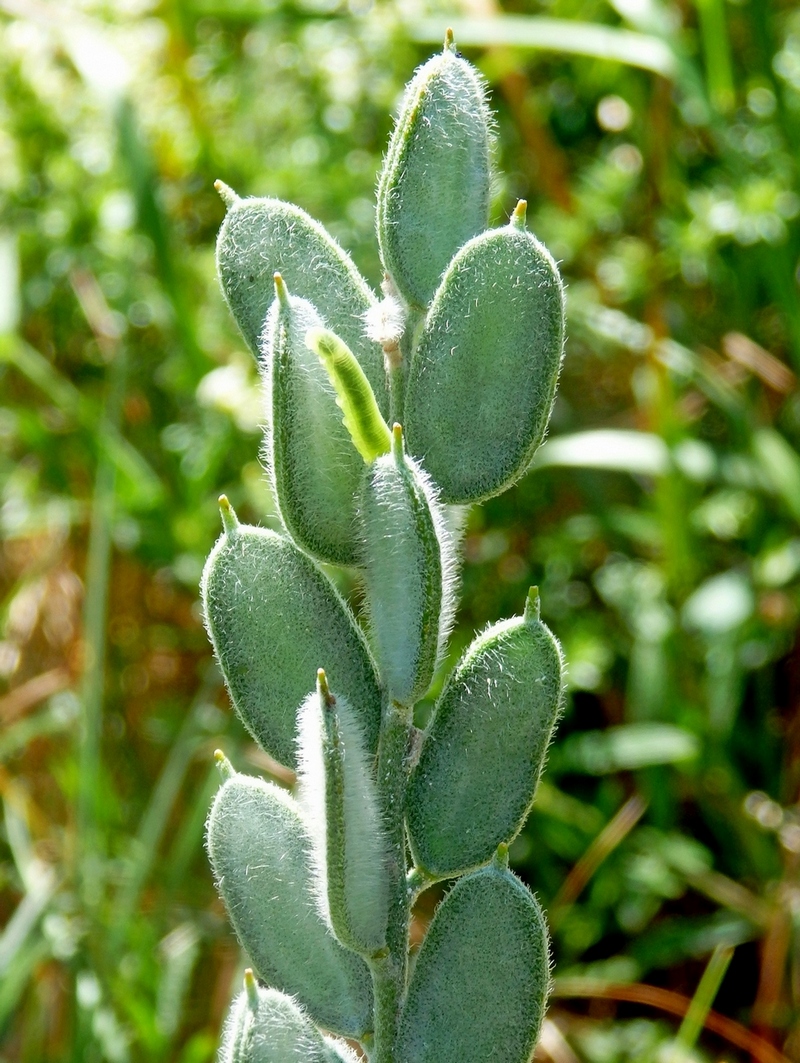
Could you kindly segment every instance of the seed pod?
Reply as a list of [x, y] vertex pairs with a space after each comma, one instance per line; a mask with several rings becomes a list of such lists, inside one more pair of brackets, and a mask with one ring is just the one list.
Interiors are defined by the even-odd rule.
[[472, 643], [451, 677], [438, 702], [422, 746], [420, 757], [409, 783], [406, 813], [414, 861], [432, 875], [447, 877], [487, 862], [499, 844], [508, 844], [517, 835], [530, 809], [563, 698], [563, 667], [559, 643], [539, 618], [538, 592], [532, 590], [523, 615], [490, 627]]
[[356, 501], [363, 474], [363, 461], [354, 448], [336, 400], [336, 392], [323, 365], [305, 342], [307, 330], [324, 325], [312, 303], [289, 294], [279, 274], [275, 280], [277, 297], [266, 319], [264, 350], [270, 427], [266, 437], [267, 463], [279, 513], [294, 542], [317, 558], [339, 565], [355, 565], [358, 559], [356, 516]]
[[445, 274], [433, 301], [409, 369], [405, 406], [407, 446], [437, 484], [444, 502], [462, 503], [478, 501], [502, 491], [523, 473], [543, 438], [553, 404], [562, 355], [564, 335], [564, 294], [556, 265], [546, 249], [524, 227], [524, 208], [518, 208], [510, 225], [477, 236], [458, 252]]
[[251, 971], [245, 973], [245, 989], [234, 1001], [225, 1024], [220, 1054], [220, 1063], [330, 1063], [338, 1063], [351, 1057], [339, 1055], [336, 1050], [342, 1043], [329, 1042], [312, 1023], [294, 999], [275, 990], [258, 986]]
[[269, 530], [240, 525], [226, 498], [222, 507], [225, 530], [207, 559], [201, 587], [206, 625], [237, 713], [260, 746], [283, 764], [296, 766], [296, 715], [299, 707], [312, 688], [317, 668], [323, 664], [336, 688], [344, 690], [363, 728], [367, 749], [375, 751], [381, 712], [381, 693], [365, 638], [345, 602], [322, 571], [287, 539]]
[[372, 762], [364, 741], [363, 730], [347, 699], [331, 693], [323, 670], [319, 670], [317, 690], [307, 698], [299, 712], [298, 760], [299, 764], [299, 802], [313, 838], [319, 896], [323, 913], [339, 941], [367, 958], [384, 949], [389, 900], [386, 847]]
[[389, 414], [389, 394], [381, 347], [366, 337], [364, 329], [364, 317], [377, 301], [348, 255], [324, 228], [299, 207], [271, 198], [241, 199], [219, 181], [218, 186], [229, 208], [217, 240], [217, 268], [224, 296], [243, 335], [256, 359], [261, 357], [260, 346], [265, 319], [274, 296], [273, 277], [278, 271], [292, 293], [313, 303], [324, 320], [348, 345], [356, 355], [374, 390], [385, 416]]
[[485, 87], [476, 69], [457, 55], [450, 33], [443, 51], [420, 67], [406, 91], [378, 184], [376, 225], [383, 265], [406, 301], [421, 309], [427, 307], [450, 260], [464, 243], [484, 230], [488, 223], [491, 177], [490, 148], [491, 117], [485, 99]]
[[338, 943], [319, 914], [315, 897], [309, 852], [310, 840], [296, 803], [284, 790], [258, 779], [237, 774], [222, 785], [213, 804], [207, 826], [207, 848], [219, 890], [239, 940], [250, 957], [260, 978], [282, 992], [294, 995], [317, 1023], [344, 1036], [362, 1036], [371, 1026], [371, 982], [364, 961]]
[[400, 1021], [394, 1058], [400, 1063], [485, 1063], [497, 1060], [506, 1063], [529, 1063], [541, 1027], [549, 985], [549, 960], [547, 928], [542, 910], [530, 892], [513, 874], [499, 866], [492, 866], [461, 878], [439, 906], [417, 958]]
[[363, 535], [363, 567], [370, 627], [381, 672], [390, 699], [409, 706], [426, 694], [452, 621], [454, 609], [455, 559], [451, 539], [430, 481], [420, 467], [404, 453], [401, 427], [394, 425], [392, 453], [379, 458], [368, 468], [361, 497], [360, 516]]

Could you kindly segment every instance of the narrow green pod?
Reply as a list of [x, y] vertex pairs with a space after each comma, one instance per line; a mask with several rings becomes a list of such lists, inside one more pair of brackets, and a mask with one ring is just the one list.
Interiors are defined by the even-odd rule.
[[487, 227], [491, 185], [491, 116], [485, 100], [485, 87], [476, 69], [457, 54], [450, 36], [443, 51], [421, 66], [407, 88], [378, 183], [376, 227], [383, 264], [401, 294], [411, 304], [423, 310], [431, 300], [446, 267], [460, 247]]
[[538, 594], [532, 590], [524, 615], [491, 626], [472, 643], [443, 690], [423, 741], [420, 757], [409, 782], [406, 813], [412, 852], [417, 865], [435, 876], [448, 877], [487, 862], [500, 844], [507, 844], [518, 834], [531, 806], [563, 699], [563, 665], [559, 643], [539, 618]]
[[378, 302], [349, 256], [323, 227], [299, 207], [273, 198], [241, 198], [229, 196], [226, 201], [229, 208], [218, 236], [216, 252], [218, 274], [226, 301], [255, 359], [260, 359], [262, 332], [267, 313], [274, 297], [273, 276], [278, 271], [292, 293], [313, 303], [324, 320], [353, 350], [369, 380], [386, 417], [389, 412], [389, 392], [381, 346], [365, 336], [364, 317]]
[[407, 445], [439, 487], [444, 503], [476, 502], [504, 490], [524, 472], [544, 436], [554, 400], [564, 343], [564, 294], [557, 267], [545, 247], [523, 227], [518, 213], [510, 225], [478, 236], [459, 251], [445, 273], [431, 307], [409, 368], [405, 405]]
[[528, 1063], [540, 1033], [550, 983], [548, 937], [544, 913], [527, 888], [508, 870], [492, 866], [461, 878], [439, 906], [417, 958], [400, 1021], [395, 1054], [396, 1063]]
[[455, 602], [455, 552], [433, 485], [420, 467], [404, 453], [401, 427], [395, 424], [392, 453], [376, 460], [366, 472], [359, 510], [363, 541], [362, 562], [370, 630], [381, 674], [391, 700], [412, 706], [427, 691], [452, 622]]
[[314, 352], [322, 363], [337, 396], [336, 401], [343, 414], [342, 422], [349, 434], [353, 444], [365, 462], [370, 462], [380, 455], [388, 452], [391, 445], [391, 436], [370, 384], [353, 353], [339, 337], [329, 330], [313, 328], [307, 332], [306, 339], [309, 349]]
[[246, 989], [235, 999], [225, 1024], [220, 1054], [220, 1063], [340, 1063], [342, 1057], [337, 1054], [294, 999], [276, 990], [259, 986], [249, 971], [245, 977], [249, 982]]
[[342, 947], [330, 932], [317, 909], [309, 851], [310, 840], [296, 803], [286, 792], [259, 779], [238, 775], [222, 784], [212, 806], [207, 825], [207, 847], [217, 885], [237, 935], [260, 978], [273, 987], [296, 997], [316, 1023], [341, 1035], [360, 1037], [371, 1027], [371, 984], [367, 967], [359, 957]]
[[313, 686], [317, 668], [324, 665], [335, 688], [345, 690], [363, 729], [368, 750], [376, 749], [382, 698], [366, 639], [345, 602], [318, 566], [287, 539], [271, 531], [238, 524], [228, 504], [225, 530], [206, 561], [201, 587], [206, 626], [236, 710], [247, 728], [264, 750], [286, 765], [296, 766], [296, 713]]
[[385, 947], [389, 897], [387, 853], [376, 784], [373, 775], [374, 757], [367, 751], [362, 727], [347, 699], [330, 691], [324, 671], [320, 670], [316, 692], [308, 696], [298, 714], [299, 801], [314, 842], [314, 856], [322, 911], [339, 941], [364, 956], [373, 956]]
[[266, 462], [277, 506], [286, 529], [299, 546], [321, 560], [347, 566], [358, 563], [356, 515], [356, 501], [363, 473], [363, 462], [353, 446], [348, 430], [343, 424], [335, 390], [324, 367], [305, 342], [306, 332], [324, 325], [313, 304], [288, 293], [280, 275], [275, 282], [279, 296], [270, 308], [264, 334], [264, 373], [267, 385], [269, 430], [266, 435]]

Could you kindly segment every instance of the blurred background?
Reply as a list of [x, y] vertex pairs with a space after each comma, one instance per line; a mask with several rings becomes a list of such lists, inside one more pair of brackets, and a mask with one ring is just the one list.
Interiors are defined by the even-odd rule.
[[568, 285], [569, 345], [551, 436], [518, 488], [472, 512], [465, 541], [464, 596], [451, 661], [484, 623], [521, 611], [528, 584], [540, 584], [545, 618], [563, 642], [569, 664], [569, 702], [529, 824], [512, 849], [512, 864], [540, 895], [552, 923], [556, 990], [539, 1057], [554, 1063], [740, 1062], [800, 1059], [800, 650], [796, 638], [800, 600], [800, 186], [800, 12], [791, 0], [396, 0], [0, 0], [0, 950], [0, 1061], [203, 1063], [214, 1058], [220, 1022], [244, 968], [202, 853], [204, 817], [217, 783], [211, 752], [219, 745], [242, 771], [274, 771], [233, 718], [212, 662], [198, 607], [198, 576], [219, 529], [216, 498], [224, 490], [247, 521], [275, 521], [258, 458], [261, 406], [255, 368], [224, 306], [214, 275], [214, 240], [224, 212], [212, 182], [221, 177], [241, 194], [271, 194], [298, 202], [341, 240], [374, 286], [381, 279], [373, 231], [374, 182], [402, 85], [453, 25], [460, 48], [486, 75], [499, 129], [494, 225], [524, 196], [531, 226], [559, 259]]

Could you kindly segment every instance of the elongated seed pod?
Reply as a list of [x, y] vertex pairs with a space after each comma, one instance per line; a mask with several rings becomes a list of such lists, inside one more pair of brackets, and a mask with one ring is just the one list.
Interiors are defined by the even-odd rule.
[[290, 292], [313, 303], [324, 320], [348, 345], [356, 355], [374, 390], [385, 416], [389, 414], [389, 393], [381, 346], [365, 336], [364, 317], [378, 302], [349, 256], [323, 227], [299, 207], [273, 198], [240, 198], [223, 184], [217, 183], [229, 208], [218, 236], [216, 253], [218, 274], [226, 301], [252, 353], [258, 360], [264, 322], [274, 296], [273, 279], [276, 272], [280, 273]]
[[508, 843], [517, 835], [530, 809], [563, 698], [563, 667], [559, 643], [539, 618], [538, 594], [533, 590], [523, 615], [491, 626], [472, 643], [447, 684], [437, 704], [409, 784], [406, 813], [414, 861], [431, 873], [445, 878], [488, 861], [499, 844]]
[[318, 559], [341, 565], [354, 565], [358, 562], [356, 503], [363, 473], [363, 461], [356, 451], [338, 408], [336, 392], [323, 365], [305, 342], [307, 330], [324, 325], [315, 308], [307, 301], [289, 294], [279, 274], [275, 281], [277, 297], [268, 314], [264, 342], [264, 363], [267, 386], [270, 427], [266, 437], [267, 464], [279, 513], [293, 541]]
[[259, 986], [254, 979], [252, 971], [245, 972], [245, 989], [234, 1001], [225, 1024], [220, 1054], [220, 1063], [342, 1063], [333, 1043], [328, 1043], [294, 999], [276, 990]]
[[223, 506], [225, 529], [206, 562], [201, 588], [206, 625], [237, 713], [261, 747], [285, 765], [296, 766], [296, 713], [313, 686], [316, 669], [323, 665], [338, 689], [347, 690], [349, 700], [362, 725], [368, 750], [376, 749], [381, 707], [381, 694], [367, 643], [350, 610], [322, 570], [287, 539], [271, 531], [240, 525], [226, 499]]
[[543, 911], [529, 891], [513, 874], [499, 866], [492, 866], [461, 878], [439, 906], [416, 961], [401, 1017], [394, 1059], [399, 1063], [529, 1063], [541, 1027], [549, 985], [548, 936]]
[[520, 207], [509, 225], [476, 237], [460, 250], [446, 272], [433, 301], [409, 369], [405, 405], [407, 446], [439, 487], [443, 502], [474, 502], [502, 491], [523, 474], [545, 433], [555, 395], [564, 342], [564, 294], [556, 265], [544, 246], [524, 227], [524, 213]]
[[373, 956], [385, 947], [389, 897], [386, 847], [376, 784], [373, 775], [374, 758], [367, 750], [361, 725], [347, 699], [330, 691], [323, 669], [319, 671], [317, 689], [300, 708], [298, 748], [299, 776], [298, 799], [313, 838], [318, 888], [323, 913], [339, 941], [364, 956]]
[[328, 330], [314, 328], [307, 331], [306, 340], [310, 350], [316, 353], [327, 373], [337, 396], [336, 400], [343, 414], [342, 422], [350, 435], [353, 444], [365, 462], [370, 462], [390, 449], [391, 437], [369, 382], [354, 355], [340, 338]]
[[401, 427], [394, 425], [392, 453], [378, 459], [368, 468], [361, 496], [360, 515], [363, 538], [363, 567], [369, 623], [380, 671], [390, 699], [410, 706], [426, 693], [451, 625], [454, 611], [455, 551], [431, 482], [419, 466], [404, 453]]
[[485, 87], [476, 69], [457, 54], [450, 34], [442, 52], [421, 66], [406, 90], [378, 184], [376, 225], [383, 265], [405, 300], [419, 308], [427, 307], [447, 266], [460, 247], [487, 227], [491, 182], [490, 139], [491, 117], [485, 99]]
[[217, 883], [231, 921], [260, 978], [277, 989], [295, 996], [315, 1021], [327, 1029], [346, 1036], [362, 1036], [371, 1026], [371, 986], [368, 970], [362, 960], [339, 944], [321, 917], [315, 899], [308, 834], [295, 801], [285, 791], [261, 780], [237, 774], [222, 785], [212, 806], [207, 826], [207, 848]]

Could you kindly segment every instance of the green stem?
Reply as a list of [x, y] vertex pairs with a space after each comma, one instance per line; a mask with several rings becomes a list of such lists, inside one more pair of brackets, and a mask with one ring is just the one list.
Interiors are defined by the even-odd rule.
[[387, 954], [371, 962], [375, 1002], [374, 1046], [370, 1056], [370, 1063], [393, 1063], [393, 1048], [406, 980], [409, 920], [409, 897], [406, 882], [406, 866], [404, 806], [407, 777], [407, 757], [411, 724], [408, 712], [402, 707], [393, 703], [388, 706], [382, 721], [378, 755], [378, 771], [379, 789], [382, 797], [389, 852], [390, 900], [387, 934]]

